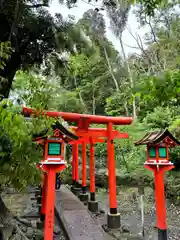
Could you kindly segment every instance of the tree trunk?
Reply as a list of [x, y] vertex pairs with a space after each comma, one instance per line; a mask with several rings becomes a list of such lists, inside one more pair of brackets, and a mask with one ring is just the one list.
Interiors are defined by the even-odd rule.
[[[120, 93], [120, 89], [117, 81], [112, 70], [112, 68], [108, 57], [107, 52], [105, 47], [103, 47], [106, 60], [108, 65], [109, 71], [111, 75], [115, 85], [116, 89], [117, 94], [119, 91]], [[125, 102], [124, 105], [125, 113], [126, 111], [126, 116], [130, 115], [129, 114], [127, 106], [127, 102]]]
[[[82, 97], [81, 92], [82, 91], [78, 90], [78, 94], [81, 102], [84, 107], [86, 112], [87, 112], [87, 108], [85, 103]], [[75, 83], [76, 91], [78, 89], [77, 84], [76, 78], [77, 77], [73, 76], [74, 80], [74, 85]]]
[[0, 81], [0, 95], [4, 98], [8, 98], [11, 88], [13, 80], [17, 70], [20, 68], [21, 61], [20, 56], [20, 54], [16, 52], [13, 52], [10, 58], [7, 62], [5, 68], [2, 70], [0, 70], [0, 76], [6, 81]]
[[[134, 84], [132, 74], [130, 68], [125, 52], [124, 47], [122, 41], [122, 35], [120, 38], [120, 43], [123, 56], [125, 65], [126, 65], [127, 71], [128, 72], [128, 76], [130, 83], [131, 88], [133, 88]], [[133, 118], [135, 119], [137, 118], [136, 105], [135, 99], [133, 99], [133, 105], [132, 103], [133, 107], [132, 105], [133, 109]]]
[[111, 75], [115, 85], [116, 89], [116, 90], [118, 93], [120, 89], [119, 88], [118, 82], [117, 81], [113, 73], [111, 65], [108, 57], [107, 52], [105, 47], [103, 47], [106, 60], [108, 65], [109, 71]]
[[92, 88], [93, 86], [92, 93], [92, 114], [95, 115], [96, 113], [96, 101], [94, 87], [94, 79], [93, 81], [93, 85]]
[[6, 79], [2, 79], [0, 82], [1, 82], [0, 89], [0, 95], [1, 99], [4, 98], [8, 98], [9, 96], [9, 95], [11, 88], [12, 84], [16, 71], [15, 72], [11, 72], [11, 73]]

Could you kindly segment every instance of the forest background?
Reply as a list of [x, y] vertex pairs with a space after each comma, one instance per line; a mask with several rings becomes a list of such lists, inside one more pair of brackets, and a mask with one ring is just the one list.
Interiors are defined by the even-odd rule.
[[[121, 184], [134, 181], [143, 183], [152, 182], [152, 175], [143, 166], [145, 159], [144, 147], [134, 147], [134, 141], [139, 139], [147, 132], [168, 128], [180, 140], [180, 20], [179, 1], [112, 1], [101, 1], [101, 7], [96, 8], [96, 3], [89, 2], [93, 8], [83, 14], [82, 18], [75, 22], [72, 16], [65, 20], [61, 14], [56, 14], [53, 18], [47, 9], [51, 1], [45, 0], [40, 1], [30, 0], [0, 0], [0, 7], [0, 95], [1, 99], [0, 106], [0, 180], [2, 192], [4, 187], [12, 186], [20, 190], [39, 181], [39, 174], [35, 167], [35, 163], [41, 158], [41, 152], [37, 144], [32, 142], [32, 135], [50, 126], [54, 120], [40, 117], [29, 121], [21, 116], [21, 105], [43, 109], [113, 116], [133, 116], [134, 120], [130, 126], [115, 128], [119, 130], [129, 132], [129, 140], [119, 140], [115, 141], [116, 153], [116, 168]], [[148, 26], [150, 30], [143, 39], [137, 34], [133, 34], [129, 28], [129, 32], [137, 43], [138, 53], [127, 55], [124, 49], [125, 44], [122, 40], [122, 32], [128, 28], [127, 24], [129, 11], [134, 4], [136, 17], [140, 28]], [[170, 151], [170, 160], [175, 163], [176, 168], [168, 174], [167, 183], [171, 197], [179, 201], [180, 191], [179, 184], [180, 152], [177, 148]], [[97, 169], [105, 169], [107, 165], [107, 154], [105, 144], [97, 144], [96, 149]], [[112, 32], [119, 41], [121, 48], [118, 52], [106, 36], [106, 24], [103, 14], [106, 10]], [[77, 2], [60, 0], [59, 8], [63, 2], [70, 8]]]

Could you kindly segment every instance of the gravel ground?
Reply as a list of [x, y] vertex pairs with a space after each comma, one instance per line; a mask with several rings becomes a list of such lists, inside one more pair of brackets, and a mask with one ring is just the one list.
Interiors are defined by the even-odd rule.
[[[133, 234], [141, 235], [142, 230], [141, 225], [140, 199], [138, 193], [138, 189], [134, 188], [119, 189], [118, 197], [118, 201], [119, 211], [121, 214], [121, 223], [123, 227], [128, 230]], [[144, 240], [157, 240], [157, 232], [155, 228], [154, 229], [156, 219], [155, 212], [155, 208], [153, 194], [153, 190], [149, 188], [145, 188], [144, 203], [145, 209], [144, 211], [145, 217], [144, 227], [145, 231], [145, 235]], [[167, 199], [167, 212], [168, 234], [169, 240], [175, 240], [180, 239], [180, 207], [175, 206]], [[101, 191], [97, 193], [97, 200], [100, 201], [100, 208], [107, 212], [109, 208], [109, 202], [108, 193]], [[102, 217], [99, 218], [102, 223], [105, 223]]]
[[[36, 223], [41, 221], [38, 219], [30, 220], [29, 218], [25, 218], [26, 215], [32, 213], [38, 213], [38, 208], [37, 203], [36, 201], [31, 199], [31, 198], [35, 198], [35, 194], [33, 193], [19, 193], [15, 192], [11, 189], [9, 189], [3, 196], [3, 201], [4, 199], [6, 205], [10, 210], [13, 214], [15, 216], [21, 221], [16, 223], [18, 227], [20, 232], [15, 236], [14, 240], [24, 240], [28, 238], [30, 240], [42, 240], [44, 239], [43, 234], [43, 225], [41, 229], [37, 229]], [[54, 239], [52, 240], [67, 240], [62, 229], [61, 228], [58, 221], [55, 216], [54, 233]], [[33, 188], [28, 188], [28, 192], [32, 192], [36, 190]]]

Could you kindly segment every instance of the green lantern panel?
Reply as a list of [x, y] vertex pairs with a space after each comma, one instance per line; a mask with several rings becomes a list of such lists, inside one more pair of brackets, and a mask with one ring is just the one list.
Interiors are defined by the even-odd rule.
[[156, 156], [156, 148], [154, 147], [150, 147], [149, 150], [149, 156], [155, 158]]
[[49, 143], [48, 144], [48, 155], [60, 155], [61, 153], [61, 143], [57, 143], [51, 142]]
[[159, 157], [162, 158], [166, 158], [167, 157], [166, 148], [159, 148]]

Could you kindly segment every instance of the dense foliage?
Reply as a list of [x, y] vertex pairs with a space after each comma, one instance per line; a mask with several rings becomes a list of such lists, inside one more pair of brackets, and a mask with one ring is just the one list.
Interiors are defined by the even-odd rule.
[[[33, 119], [30, 121], [25, 120], [23, 116], [20, 115], [21, 109], [13, 105], [12, 101], [8, 101], [2, 101], [0, 104], [0, 127], [1, 131], [0, 136], [0, 147], [1, 151], [0, 156], [0, 167], [1, 165], [0, 177], [1, 187], [8, 186], [13, 186], [18, 189], [23, 189], [29, 184], [35, 184], [39, 182], [40, 178], [39, 172], [36, 167], [36, 163], [41, 159], [42, 155], [42, 151], [40, 146], [36, 143], [32, 141], [33, 135], [41, 131], [46, 127], [50, 127], [52, 123], [52, 119], [42, 119], [44, 118]], [[51, 133], [51, 129], [49, 132]]]
[[[179, 60], [180, 46], [179, 41], [180, 17], [176, 2], [169, 4], [165, 1], [138, 1], [135, 11], [140, 27], [149, 26], [150, 32], [145, 35], [145, 48], [139, 35], [135, 37], [140, 53], [127, 56], [124, 50], [124, 45], [122, 41], [122, 34], [126, 27], [130, 8], [133, 1], [129, 1], [125, 6], [121, 0], [118, 5], [113, 3], [109, 5], [104, 1], [101, 9], [89, 9], [77, 23], [71, 18], [65, 21], [59, 13], [53, 18], [49, 13], [47, 8], [49, 1], [22, 1], [9, 0], [1, 1], [0, 12], [0, 19], [4, 19], [0, 24], [1, 33], [0, 84], [0, 92], [3, 97], [9, 97], [13, 103], [8, 102], [8, 107], [4, 107], [4, 100], [0, 105], [1, 150], [1, 170], [0, 181], [6, 185], [11, 184], [19, 188], [35, 181], [37, 176], [35, 164], [41, 156], [36, 144], [31, 142], [33, 134], [52, 122], [48, 119], [40, 119], [29, 121], [25, 120], [17, 110], [15, 106], [23, 104], [32, 107], [44, 109], [117, 116], [121, 115], [134, 117], [134, 123], [127, 127], [117, 127], [122, 131], [129, 131], [130, 138], [126, 140], [116, 141], [116, 161], [119, 174], [127, 176], [139, 176], [139, 171], [147, 177], [149, 173], [142, 167], [145, 159], [144, 148], [136, 148], [132, 143], [147, 132], [157, 129], [169, 128], [180, 139], [180, 81]], [[121, 48], [118, 53], [106, 36], [106, 23], [104, 18], [103, 11], [107, 12], [111, 29], [120, 42]], [[106, 167], [106, 147], [102, 144], [96, 147], [97, 158], [101, 158], [98, 167]], [[176, 164], [178, 171], [180, 157], [178, 149], [171, 151], [171, 158]], [[77, 1], [64, 1], [72, 7]]]

